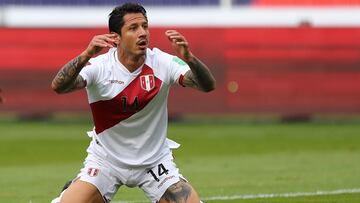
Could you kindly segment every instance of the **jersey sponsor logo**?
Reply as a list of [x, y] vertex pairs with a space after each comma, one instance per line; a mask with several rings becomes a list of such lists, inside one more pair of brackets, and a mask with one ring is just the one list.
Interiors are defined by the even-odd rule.
[[99, 169], [95, 168], [89, 168], [88, 170], [88, 174], [90, 177], [94, 177], [98, 175], [99, 171]]
[[112, 84], [119, 84], [123, 85], [125, 83], [123, 81], [115, 80], [110, 80], [108, 81]]
[[155, 86], [155, 82], [154, 75], [150, 74], [152, 75], [146, 75], [140, 76], [140, 84], [142, 89], [148, 91], [148, 92], [154, 88]]

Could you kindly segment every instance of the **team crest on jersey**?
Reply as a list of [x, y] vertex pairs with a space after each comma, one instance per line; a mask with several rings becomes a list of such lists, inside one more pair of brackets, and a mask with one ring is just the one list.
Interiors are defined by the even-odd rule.
[[142, 89], [148, 91], [152, 90], [155, 86], [155, 79], [153, 74], [148, 74], [150, 75], [146, 75], [140, 76], [140, 84]]
[[94, 177], [98, 175], [99, 169], [93, 168], [89, 168], [88, 170], [88, 174], [90, 177]]

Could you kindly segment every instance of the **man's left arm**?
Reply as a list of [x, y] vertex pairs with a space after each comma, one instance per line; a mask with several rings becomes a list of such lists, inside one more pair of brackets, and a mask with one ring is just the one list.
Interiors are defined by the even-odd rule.
[[188, 42], [186, 41], [185, 37], [175, 30], [169, 30], [165, 32], [165, 33], [168, 38], [171, 42], [174, 49], [181, 58], [189, 65], [190, 69], [191, 70], [187, 71], [182, 80], [182, 84], [187, 87], [191, 87], [200, 90], [204, 92], [209, 92], [215, 89], [216, 85], [215, 79], [208, 68], [208, 67], [192, 54], [189, 48]]
[[214, 78], [210, 71], [205, 64], [195, 57], [194, 57], [190, 60], [185, 62], [189, 65], [190, 69], [190, 70], [185, 73], [184, 77], [182, 82], [184, 86], [189, 87], [191, 87], [205, 92], [209, 92], [215, 89], [216, 83]]

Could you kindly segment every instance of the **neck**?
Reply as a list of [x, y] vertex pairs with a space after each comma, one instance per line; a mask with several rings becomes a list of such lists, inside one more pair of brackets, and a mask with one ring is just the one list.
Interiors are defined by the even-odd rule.
[[128, 54], [122, 50], [118, 50], [117, 55], [117, 56], [119, 60], [129, 71], [129, 72], [133, 72], [139, 68], [145, 61], [145, 54], [141, 55], [134, 55]]

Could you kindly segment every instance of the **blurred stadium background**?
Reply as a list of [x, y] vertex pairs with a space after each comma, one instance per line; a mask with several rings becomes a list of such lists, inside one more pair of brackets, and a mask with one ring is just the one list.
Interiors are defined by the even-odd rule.
[[[206, 94], [174, 86], [171, 93], [168, 107], [171, 118], [185, 121], [170, 123], [169, 136], [182, 144], [182, 150], [176, 152], [177, 163], [205, 200], [213, 202], [271, 202], [275, 203], [302, 202], [342, 203], [360, 202], [360, 135], [360, 20], [360, 0], [141, 0], [148, 12], [151, 36], [151, 46], [173, 53], [163, 33], [168, 29], [177, 29], [186, 36], [194, 53], [210, 67], [217, 80], [218, 87], [213, 93]], [[80, 167], [89, 141], [84, 132], [92, 128], [88, 105], [85, 91], [57, 96], [50, 88], [51, 80], [62, 65], [85, 49], [93, 35], [107, 33], [107, 16], [113, 7], [125, 1], [102, 0], [0, 0], [0, 94], [4, 100], [0, 107], [0, 202], [15, 203], [45, 203], [58, 194], [63, 183], [74, 176]], [[141, 192], [124, 189], [115, 198], [114, 203], [134, 202], [147, 202]], [[314, 121], [294, 124], [290, 121]]]
[[[218, 82], [218, 89], [214, 93], [204, 94], [177, 88], [172, 92], [169, 105], [170, 116], [177, 117], [192, 114], [211, 114], [274, 115], [286, 119], [308, 119], [313, 116], [327, 114], [353, 115], [360, 113], [360, 70], [360, 0], [197, 0], [169, 0], [138, 1], [144, 4], [148, 10], [151, 32], [151, 45], [172, 53], [163, 33], [167, 29], [177, 29], [184, 33], [190, 42], [193, 51], [210, 66]], [[84, 91], [60, 96], [54, 94], [49, 87], [51, 80], [61, 66], [82, 51], [94, 35], [107, 32], [107, 15], [112, 8], [123, 1], [78, 0], [72, 1], [50, 0], [0, 0], [0, 86], [5, 102], [0, 107], [1, 112], [21, 117], [48, 117], [60, 112], [82, 113], [89, 110]]]

